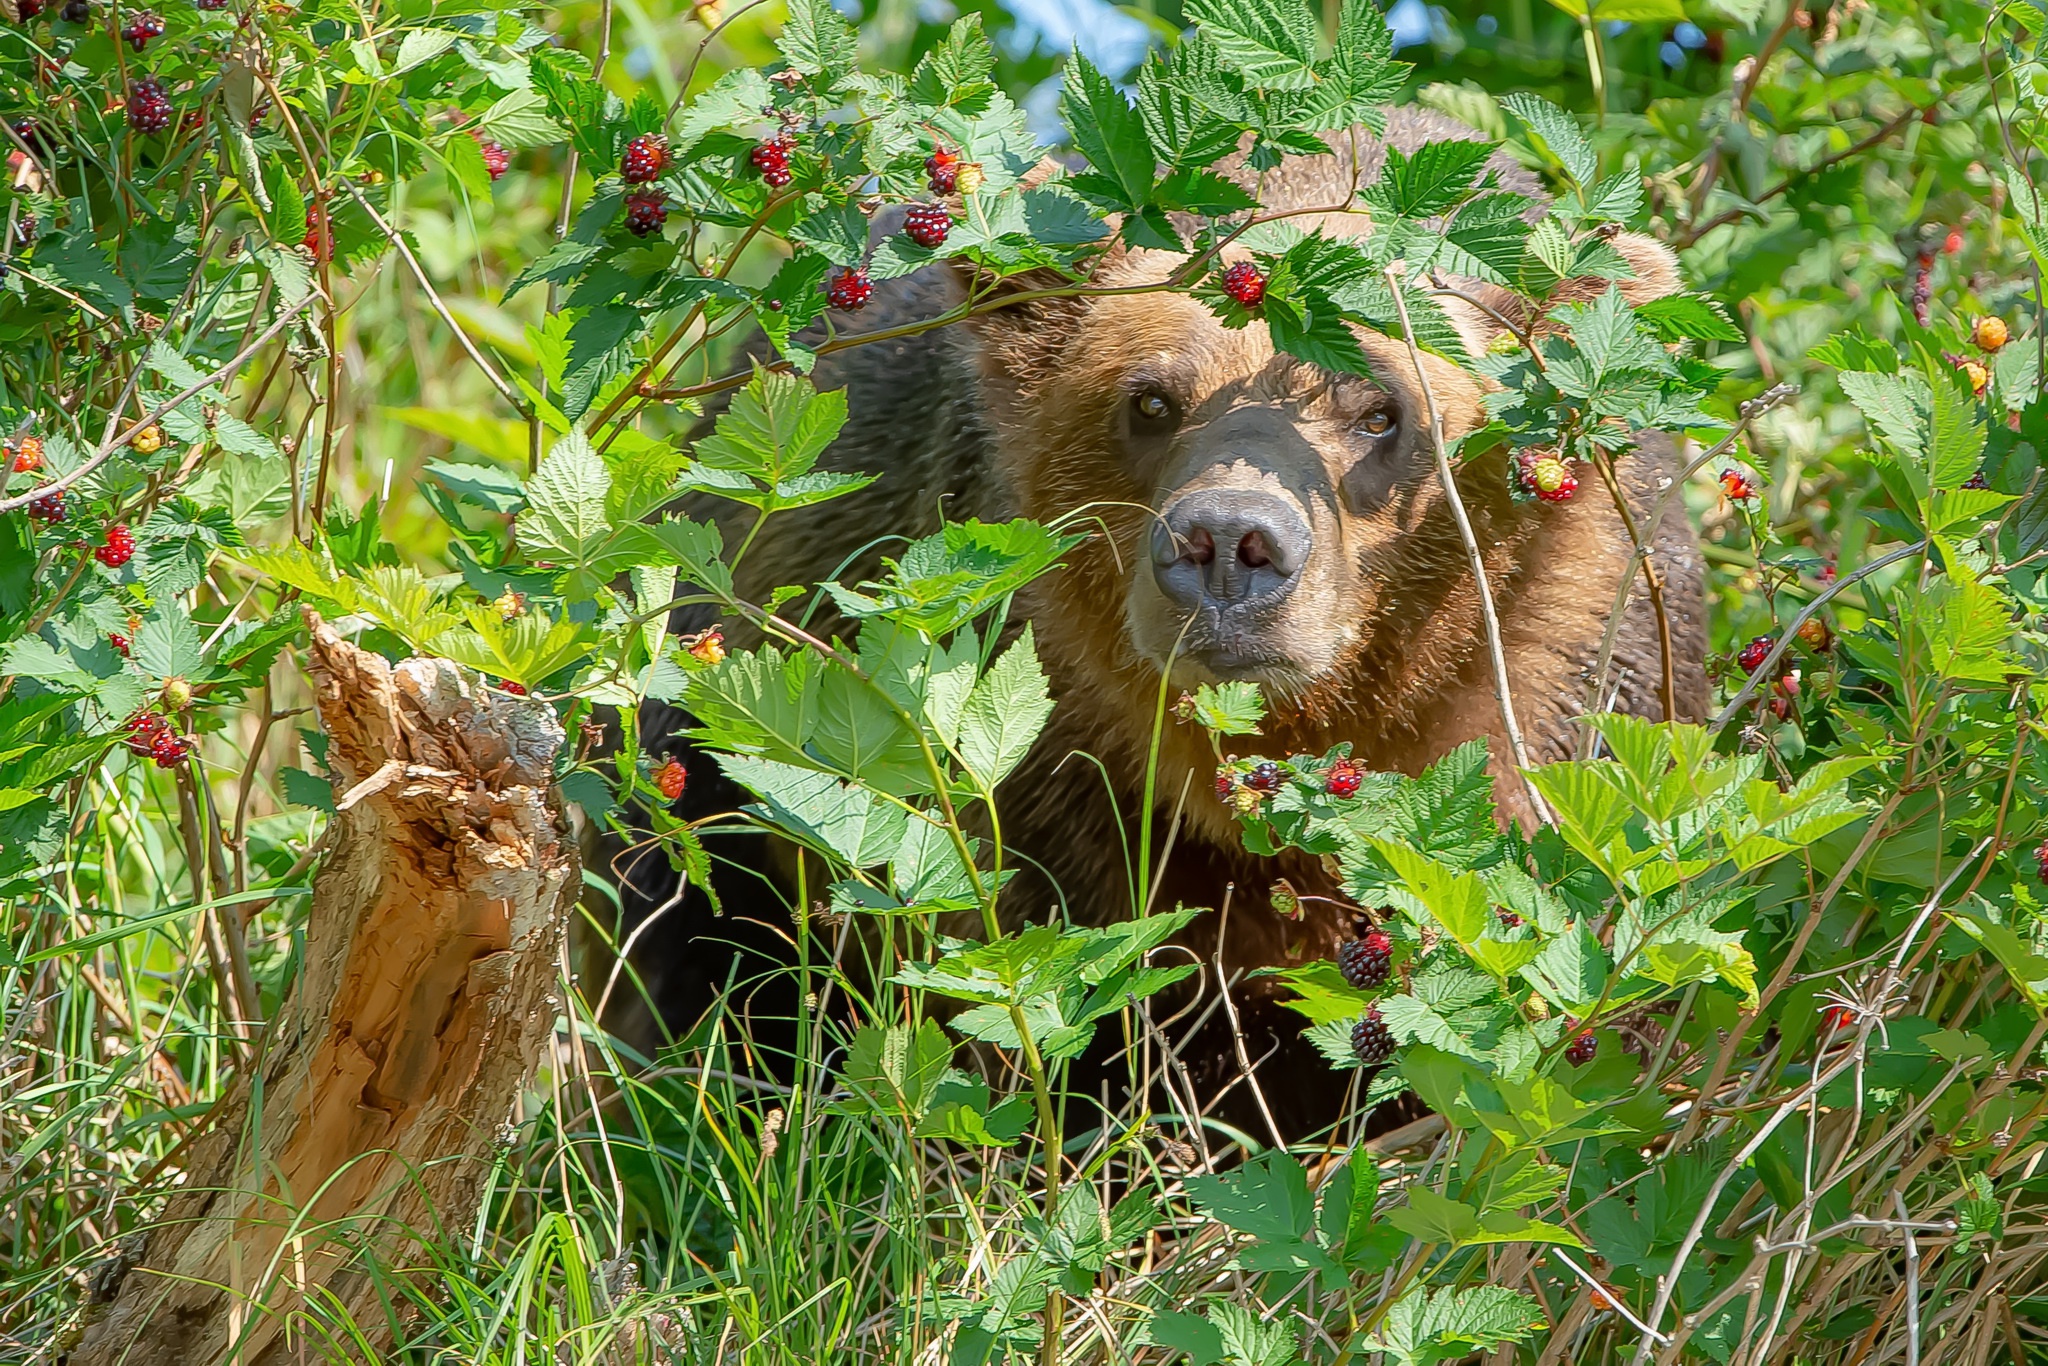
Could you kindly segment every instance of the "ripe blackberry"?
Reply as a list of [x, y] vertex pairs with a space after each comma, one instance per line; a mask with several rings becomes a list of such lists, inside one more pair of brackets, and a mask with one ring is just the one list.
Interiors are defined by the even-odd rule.
[[134, 14], [124, 26], [120, 35], [138, 52], [144, 50], [151, 41], [165, 33], [166, 27], [162, 18], [153, 13], [145, 11]]
[[957, 190], [959, 157], [945, 148], [938, 148], [924, 161], [928, 176], [928, 186], [933, 193], [943, 195], [953, 194]]
[[13, 447], [12, 471], [16, 473], [31, 473], [41, 469], [44, 463], [42, 439], [32, 435], [24, 435]]
[[1330, 795], [1347, 799], [1356, 795], [1362, 784], [1363, 768], [1357, 761], [1345, 757], [1334, 762], [1325, 777], [1325, 791]]
[[1376, 1006], [1356, 1023], [1351, 1034], [1352, 1049], [1363, 1065], [1374, 1066], [1383, 1063], [1390, 1058], [1395, 1050], [1395, 1041]]
[[83, 25], [91, 23], [93, 18], [91, 6], [88, 0], [68, 0], [60, 14], [66, 22]]
[[1282, 767], [1277, 762], [1268, 760], [1258, 763], [1244, 780], [1244, 785], [1257, 793], [1272, 793], [1279, 789], [1284, 778]]
[[1581, 1066], [1593, 1059], [1597, 1052], [1597, 1038], [1593, 1030], [1582, 1030], [1565, 1049], [1565, 1059], [1574, 1066]]
[[914, 242], [928, 249], [936, 249], [944, 243], [950, 230], [951, 220], [948, 212], [943, 205], [932, 203], [911, 205], [905, 216], [902, 231]]
[[318, 201], [307, 204], [305, 214], [306, 225], [301, 245], [310, 252], [316, 262], [324, 263], [331, 260], [333, 249], [331, 226], [324, 206]]
[[1972, 332], [1972, 340], [1979, 349], [1988, 352], [1995, 352], [2003, 348], [2010, 339], [2010, 332], [2006, 323], [1999, 317], [1987, 316], [1976, 319]]
[[833, 307], [846, 311], [856, 311], [866, 306], [876, 289], [867, 270], [859, 266], [839, 267], [828, 275], [826, 285], [828, 300]]
[[116, 524], [107, 528], [101, 545], [95, 549], [94, 556], [106, 567], [117, 569], [129, 561], [135, 551], [135, 540], [130, 528], [122, 524]]
[[1981, 469], [1974, 473], [1964, 484], [1962, 488], [1976, 490], [1989, 490], [1988, 478]]
[[187, 757], [191, 749], [191, 742], [166, 725], [154, 733], [148, 748], [148, 755], [160, 769], [174, 768]]
[[657, 191], [626, 196], [625, 226], [632, 234], [643, 237], [659, 233], [665, 225], [667, 214], [664, 195]]
[[471, 136], [475, 139], [491, 181], [496, 182], [506, 173], [510, 165], [510, 156], [507, 150], [501, 145], [472, 131]]
[[1755, 482], [1742, 472], [1732, 468], [1723, 469], [1719, 477], [1719, 484], [1724, 495], [1732, 501], [1745, 502], [1755, 497], [1757, 490]]
[[679, 799], [683, 794], [687, 781], [687, 771], [680, 761], [670, 758], [656, 774], [656, 782], [664, 797], [671, 801]]
[[61, 522], [65, 519], [64, 501], [66, 492], [62, 489], [55, 489], [36, 498], [27, 505], [27, 512], [32, 519], [54, 524]]
[[217, 11], [227, 9], [231, 0], [195, 0], [195, 7], [203, 11]]
[[1346, 941], [1338, 950], [1337, 963], [1344, 980], [1355, 989], [1365, 990], [1377, 987], [1387, 980], [1391, 970], [1391, 939], [1384, 931], [1371, 929], [1359, 937]]
[[155, 76], [145, 75], [137, 79], [130, 87], [126, 101], [126, 114], [130, 127], [138, 133], [148, 134], [160, 132], [170, 127], [173, 120], [173, 109], [162, 84]]
[[668, 157], [665, 142], [657, 136], [644, 134], [631, 139], [625, 149], [621, 164], [621, 177], [627, 184], [641, 184], [655, 180], [667, 163]]
[[781, 188], [791, 183], [793, 176], [789, 166], [789, 156], [795, 140], [785, 131], [778, 132], [754, 148], [750, 154], [750, 162], [761, 175], [764, 182], [772, 188]]
[[1763, 663], [1777, 643], [1775, 637], [1765, 635], [1754, 638], [1740, 650], [1736, 657], [1736, 662], [1745, 674], [1754, 673]]
[[1267, 286], [1267, 278], [1253, 262], [1243, 261], [1232, 265], [1223, 275], [1222, 288], [1228, 296], [1246, 308], [1256, 307], [1262, 302]]

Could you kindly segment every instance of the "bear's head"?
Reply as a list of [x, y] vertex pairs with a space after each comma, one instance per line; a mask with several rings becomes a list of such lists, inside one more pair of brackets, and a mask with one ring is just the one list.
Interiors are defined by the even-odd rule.
[[[1188, 258], [1161, 250], [1113, 250], [1095, 268], [1087, 296], [1041, 300], [987, 313], [975, 335], [984, 407], [1017, 511], [1040, 520], [1087, 515], [1103, 532], [1037, 589], [1030, 615], [1066, 686], [1120, 696], [1090, 713], [1150, 719], [1163, 672], [1170, 690], [1236, 678], [1260, 683], [1279, 726], [1264, 749], [1356, 738], [1361, 714], [1395, 724], [1470, 656], [1478, 625], [1466, 558], [1435, 470], [1431, 402], [1449, 444], [1485, 424], [1482, 383], [1452, 362], [1424, 352], [1418, 366], [1405, 340], [1355, 328], [1372, 376], [1338, 374], [1277, 351], [1263, 322], [1234, 329], [1187, 295], [1148, 289], [1183, 270]], [[1356, 182], [1347, 152], [1302, 160], [1260, 186], [1264, 211], [1346, 203]], [[1511, 521], [1531, 515], [1507, 500], [1503, 454], [1498, 452], [1459, 478], [1490, 552], [1512, 540]], [[1631, 303], [1672, 292], [1678, 280], [1670, 251], [1648, 238], [1622, 232], [1611, 241], [1635, 276], [1618, 284]], [[1463, 299], [1439, 299], [1476, 354], [1501, 327], [1499, 320]], [[1294, 220], [1334, 234], [1369, 230], [1364, 214], [1330, 213]], [[1586, 299], [1610, 287], [1607, 280], [1566, 281], [1551, 302]], [[1214, 272], [1248, 256], [1228, 248]]]

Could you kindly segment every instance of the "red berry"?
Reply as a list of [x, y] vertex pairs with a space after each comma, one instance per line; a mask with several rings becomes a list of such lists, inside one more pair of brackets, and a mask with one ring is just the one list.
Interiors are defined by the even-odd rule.
[[660, 232], [665, 224], [667, 215], [664, 195], [658, 191], [630, 195], [626, 197], [625, 225], [630, 232], [637, 236], [648, 236]]
[[1276, 761], [1260, 761], [1244, 779], [1244, 785], [1254, 791], [1262, 793], [1271, 793], [1278, 790], [1283, 780], [1284, 775], [1281, 767]]
[[2048, 885], [2048, 841], [2044, 841], [2035, 851], [2035, 855], [2037, 862], [2037, 874], [2041, 882]]
[[943, 148], [938, 148], [925, 161], [929, 188], [934, 194], [949, 195], [956, 191], [958, 178], [957, 170], [959, 159], [957, 155]]
[[928, 249], [936, 249], [944, 243], [950, 230], [951, 220], [948, 212], [942, 204], [922, 203], [910, 206], [903, 221], [903, 232], [914, 242]]
[[1822, 1012], [1821, 1021], [1823, 1029], [1839, 1032], [1852, 1027], [1855, 1019], [1855, 1011], [1844, 1005], [1833, 1005]]
[[847, 311], [856, 311], [866, 306], [874, 292], [875, 286], [867, 270], [857, 265], [837, 268], [827, 277], [826, 290], [829, 302], [833, 307]]
[[1777, 643], [1775, 637], [1765, 635], [1754, 638], [1740, 650], [1736, 658], [1737, 665], [1746, 673], [1754, 673], [1762, 664]]
[[118, 568], [126, 563], [134, 554], [135, 542], [132, 532], [126, 525], [116, 524], [107, 529], [102, 543], [94, 552], [96, 558], [109, 568]]
[[126, 114], [130, 127], [140, 133], [147, 134], [165, 131], [172, 123], [172, 107], [161, 82], [153, 76], [145, 75], [137, 79], [130, 87], [126, 102]]
[[19, 0], [18, 9], [20, 21], [27, 22], [40, 15], [46, 7], [45, 0]]
[[166, 30], [164, 22], [159, 16], [149, 12], [139, 12], [132, 16], [122, 30], [122, 36], [138, 52], [144, 50], [152, 40], [163, 35]]
[[480, 151], [490, 179], [494, 183], [506, 173], [510, 165], [510, 157], [508, 151], [501, 145], [471, 130], [471, 135], [475, 140]]
[[109, 642], [116, 651], [124, 657], [129, 657], [131, 650], [131, 641], [128, 637], [120, 633], [110, 633], [108, 637]]
[[306, 227], [301, 243], [312, 255], [316, 262], [326, 262], [332, 259], [333, 243], [331, 228], [324, 206], [318, 202], [307, 203], [305, 215]]
[[1357, 1022], [1352, 1032], [1351, 1041], [1354, 1052], [1363, 1065], [1372, 1066], [1385, 1062], [1395, 1052], [1395, 1040], [1376, 1006]]
[[30, 473], [41, 469], [44, 462], [42, 441], [37, 437], [32, 435], [22, 436], [14, 448], [12, 470], [16, 473]]
[[1722, 471], [1719, 477], [1720, 486], [1725, 496], [1732, 501], [1747, 501], [1755, 497], [1757, 491], [1755, 482], [1742, 472], [1730, 467]]
[[1362, 785], [1363, 767], [1356, 761], [1345, 757], [1334, 762], [1326, 775], [1325, 790], [1328, 794], [1341, 798], [1354, 797]]
[[1964, 245], [1964, 237], [1959, 229], [1952, 229], [1947, 235], [1943, 243], [1942, 250], [1944, 254], [1954, 255], [1960, 252]]
[[1362, 991], [1376, 987], [1387, 981], [1391, 968], [1391, 938], [1381, 930], [1372, 929], [1340, 946], [1337, 961], [1341, 974], [1349, 985]]
[[[1219, 800], [1227, 803], [1231, 801], [1237, 785], [1236, 777], [1226, 768], [1219, 768], [1214, 779], [1214, 790]], [[2044, 869], [2048, 869], [2048, 859], [2044, 859]], [[2044, 881], [2048, 881], [2048, 873], [2044, 873]]]
[[226, 9], [231, 0], [195, 0], [196, 7], [203, 11], [216, 11]]
[[160, 768], [173, 768], [186, 758], [191, 748], [190, 741], [165, 725], [154, 733], [149, 746], [148, 755]]
[[664, 797], [671, 801], [681, 798], [687, 782], [687, 772], [684, 765], [678, 760], [670, 758], [656, 774], [656, 782]]
[[1495, 907], [1495, 918], [1504, 929], [1519, 929], [1525, 922], [1520, 915], [1505, 907]]
[[33, 519], [53, 524], [63, 521], [65, 517], [65, 490], [57, 489], [37, 497], [29, 503], [27, 509], [29, 516]]
[[130, 716], [125, 724], [129, 733], [124, 743], [130, 751], [139, 755], [148, 755], [158, 736], [167, 729], [167, 723], [161, 715], [150, 711], [138, 711]]
[[505, 692], [517, 696], [529, 696], [529, 690], [522, 684], [509, 680], [501, 680], [498, 686]]
[[1262, 302], [1267, 286], [1267, 278], [1253, 262], [1243, 261], [1232, 265], [1223, 275], [1222, 288], [1228, 296], [1246, 308], [1256, 307]]
[[1575, 1066], [1581, 1066], [1593, 1059], [1597, 1051], [1597, 1038], [1593, 1030], [1584, 1030], [1579, 1033], [1565, 1049], [1565, 1059]]
[[794, 141], [786, 131], [780, 131], [755, 147], [750, 154], [750, 162], [760, 173], [765, 183], [774, 188], [790, 185], [793, 177], [789, 167], [789, 155]]
[[664, 140], [652, 134], [642, 134], [629, 141], [622, 157], [621, 178], [628, 184], [639, 184], [655, 180], [667, 163], [668, 155]]
[[1974, 473], [1964, 484], [1962, 488], [1976, 490], [1989, 490], [1988, 478], [1981, 469]]

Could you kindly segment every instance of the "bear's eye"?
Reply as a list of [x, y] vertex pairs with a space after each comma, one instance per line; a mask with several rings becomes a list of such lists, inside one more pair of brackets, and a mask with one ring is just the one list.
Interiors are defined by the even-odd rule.
[[1131, 397], [1129, 407], [1131, 429], [1135, 436], [1159, 435], [1170, 431], [1180, 423], [1180, 408], [1172, 397], [1155, 387], [1146, 387], [1135, 392]]
[[1395, 425], [1390, 415], [1383, 411], [1376, 411], [1367, 415], [1361, 422], [1361, 429], [1370, 436], [1379, 437], [1388, 433]]

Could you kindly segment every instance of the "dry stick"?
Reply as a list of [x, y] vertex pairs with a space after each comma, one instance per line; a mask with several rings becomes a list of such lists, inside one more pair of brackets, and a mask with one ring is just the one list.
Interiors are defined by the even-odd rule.
[[[14, 511], [47, 494], [69, 487], [93, 472], [139, 432], [234, 371], [259, 348], [284, 329], [317, 295], [309, 294], [305, 300], [285, 311], [261, 334], [211, 373], [155, 408], [116, 435], [110, 433], [92, 455], [75, 469], [24, 494], [13, 498], [0, 498], [0, 513]], [[110, 429], [117, 424], [110, 420]]]
[[1405, 302], [1405, 288], [1398, 263], [1384, 269], [1405, 342], [1425, 400], [1437, 473], [1458, 529], [1478, 591], [1497, 701], [1516, 768], [1538, 821], [1551, 824], [1555, 819], [1529, 774], [1531, 763], [1513, 705], [1500, 628], [1481, 552], [1455, 480], [1444, 435], [1443, 417], [1426, 373]]
[[1752, 671], [1739, 692], [1710, 723], [1710, 729], [1717, 731], [1726, 725], [1757, 692], [1760, 681], [1771, 676], [1775, 666], [1789, 648], [1802, 626], [1830, 600], [1853, 584], [1880, 570], [1925, 550], [1929, 542], [1923, 539], [1888, 553], [1824, 588], [1794, 617], [1758, 667]]
[[1223, 951], [1235, 883], [1227, 883], [1224, 895], [1213, 962], [1217, 973], [1222, 1002], [1229, 1020], [1233, 1045], [1241, 1076], [1248, 1084], [1276, 1149], [1284, 1151], [1288, 1144], [1271, 1111], [1255, 1074], [1242, 1031], [1240, 1018], [1231, 995], [1230, 982], [1226, 975], [1223, 960]]
[[[1655, 565], [1654, 546], [1644, 541], [1610, 461], [1596, 445], [1591, 449], [1594, 462], [1608, 490], [1631, 543], [1634, 560], [1640, 567], [1656, 623], [1660, 656], [1660, 694], [1664, 721], [1677, 721], [1674, 652], [1669, 619], [1664, 598], [1662, 574]], [[1651, 524], [1651, 535], [1656, 535], [1659, 525]]]
[[1901, 1222], [1906, 1257], [1907, 1366], [1919, 1366], [1920, 1355], [1919, 1286], [1920, 1260], [1918, 1246], [1909, 1213], [1902, 1197], [1894, 1191], [1893, 1200]]

